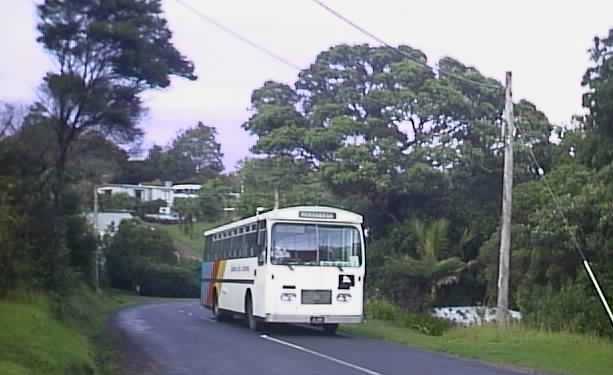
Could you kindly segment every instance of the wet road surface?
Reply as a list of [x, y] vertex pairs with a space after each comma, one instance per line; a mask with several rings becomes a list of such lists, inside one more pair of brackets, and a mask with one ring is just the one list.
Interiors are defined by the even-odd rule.
[[240, 320], [221, 323], [212, 320], [210, 313], [196, 300], [138, 306], [120, 311], [112, 321], [114, 329], [120, 333], [120, 348], [123, 353], [125, 372], [129, 375], [151, 374], [168, 375], [307, 375], [323, 374], [351, 375], [518, 375], [518, 372], [488, 366], [475, 361], [462, 360], [381, 341], [343, 335], [328, 336], [318, 330], [294, 326], [270, 327], [268, 331], [257, 333], [250, 331]]

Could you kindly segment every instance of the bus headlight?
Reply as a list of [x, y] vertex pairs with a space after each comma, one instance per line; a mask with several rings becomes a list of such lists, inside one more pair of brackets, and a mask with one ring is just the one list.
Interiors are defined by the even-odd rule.
[[351, 299], [351, 294], [347, 293], [339, 293], [336, 298], [338, 302], [349, 302]]
[[281, 293], [280, 297], [281, 301], [289, 302], [293, 301], [296, 297], [296, 294], [294, 293]]

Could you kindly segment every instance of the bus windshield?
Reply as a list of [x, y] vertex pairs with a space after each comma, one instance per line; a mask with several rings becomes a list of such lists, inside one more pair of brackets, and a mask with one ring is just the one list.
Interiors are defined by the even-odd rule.
[[361, 265], [362, 259], [360, 233], [355, 227], [347, 226], [337, 226], [316, 224], [278, 223], [273, 226], [272, 233], [271, 262], [278, 265], [303, 265], [349, 267], [357, 267]]

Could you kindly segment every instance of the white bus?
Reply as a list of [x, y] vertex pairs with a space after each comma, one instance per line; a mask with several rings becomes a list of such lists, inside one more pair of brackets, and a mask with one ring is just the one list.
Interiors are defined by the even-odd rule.
[[311, 206], [301, 206], [274, 210], [206, 231], [201, 280], [201, 304], [212, 310], [214, 316], [219, 320], [238, 314], [246, 317], [249, 327], [256, 331], [261, 323], [295, 323], [322, 326], [327, 333], [335, 333], [339, 324], [360, 323], [363, 318], [363, 291], [365, 264], [362, 216], [348, 211], [329, 207]]

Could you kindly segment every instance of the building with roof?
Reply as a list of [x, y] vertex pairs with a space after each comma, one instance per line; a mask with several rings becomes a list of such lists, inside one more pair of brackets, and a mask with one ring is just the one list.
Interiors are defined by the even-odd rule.
[[198, 193], [202, 186], [199, 184], [177, 184], [173, 185], [171, 182], [167, 182], [163, 185], [129, 184], [110, 184], [102, 185], [97, 188], [97, 194], [110, 196], [116, 194], [123, 193], [135, 198], [143, 202], [158, 200], [162, 200], [166, 202], [169, 209], [173, 207], [175, 198], [198, 198]]

